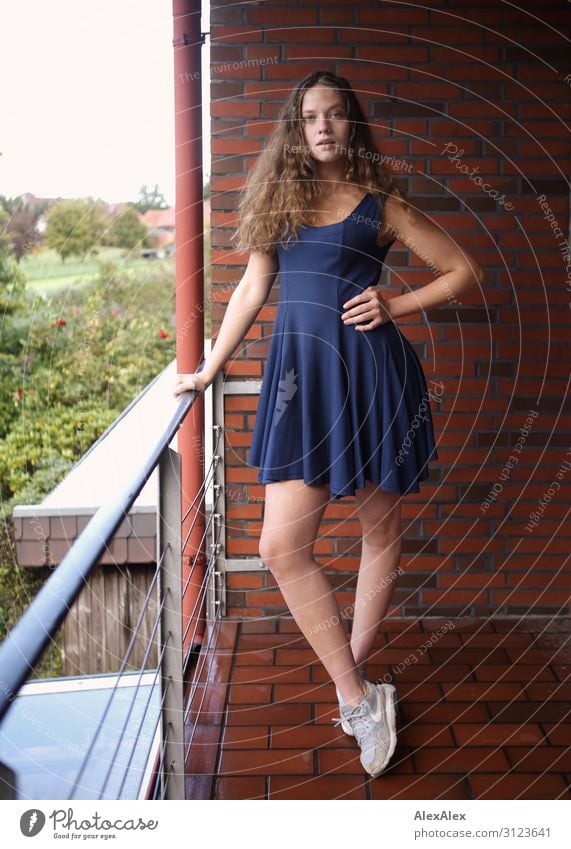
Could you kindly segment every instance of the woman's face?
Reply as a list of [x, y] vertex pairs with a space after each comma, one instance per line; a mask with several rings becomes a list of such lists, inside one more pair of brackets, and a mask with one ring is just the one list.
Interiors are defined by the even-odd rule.
[[350, 123], [347, 116], [342, 95], [339, 91], [329, 86], [316, 85], [306, 91], [303, 97], [301, 105], [301, 124], [304, 142], [311, 157], [322, 163], [333, 163], [345, 158], [347, 154], [347, 146], [350, 133]]

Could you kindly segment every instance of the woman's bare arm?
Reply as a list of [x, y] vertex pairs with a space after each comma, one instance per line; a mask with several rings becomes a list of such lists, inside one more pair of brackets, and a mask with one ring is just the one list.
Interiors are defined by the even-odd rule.
[[193, 389], [203, 391], [212, 383], [218, 372], [222, 368], [246, 335], [261, 308], [266, 301], [275, 279], [278, 269], [277, 255], [269, 257], [257, 252], [251, 252], [245, 272], [229, 301], [214, 345], [206, 361], [202, 371], [189, 374], [178, 374], [174, 394]]
[[398, 198], [390, 196], [384, 205], [380, 235], [384, 238], [398, 239], [431, 267], [443, 275], [422, 287], [390, 299], [388, 305], [392, 318], [397, 318], [440, 306], [459, 296], [474, 286], [482, 284], [484, 277], [483, 270], [468, 253], [461, 249], [451, 236], [419, 210], [411, 207], [407, 210]]

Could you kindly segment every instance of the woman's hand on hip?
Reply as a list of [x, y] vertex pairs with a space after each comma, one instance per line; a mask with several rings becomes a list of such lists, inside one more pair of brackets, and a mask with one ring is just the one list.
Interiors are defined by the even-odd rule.
[[341, 316], [343, 322], [346, 326], [353, 325], [356, 330], [371, 330], [392, 320], [390, 312], [390, 300], [384, 298], [381, 291], [377, 286], [370, 285], [360, 293], [343, 304], [344, 311]]

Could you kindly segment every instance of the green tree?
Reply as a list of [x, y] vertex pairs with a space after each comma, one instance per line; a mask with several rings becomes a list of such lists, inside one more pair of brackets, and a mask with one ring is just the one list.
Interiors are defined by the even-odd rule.
[[22, 306], [25, 289], [25, 278], [11, 254], [11, 239], [6, 227], [9, 216], [4, 210], [0, 208], [0, 326], [2, 333], [0, 350], [4, 350], [3, 338], [8, 328], [7, 316], [15, 312]]
[[141, 188], [139, 194], [139, 198], [134, 205], [137, 210], [142, 214], [151, 209], [165, 209], [169, 206], [159, 188], [157, 183], [151, 191], [145, 183]]
[[20, 335], [14, 321], [14, 315], [23, 306], [25, 298], [25, 279], [13, 257], [9, 253], [11, 245], [9, 236], [6, 232], [5, 228], [9, 215], [0, 208], [0, 388], [0, 438], [4, 437], [17, 413], [19, 369], [19, 357], [21, 350], [21, 342]]
[[26, 203], [23, 197], [8, 198], [0, 195], [0, 207], [8, 213], [8, 219], [5, 224], [5, 232], [10, 241], [10, 250], [19, 262], [23, 256], [41, 241], [41, 236], [37, 229], [38, 220], [48, 207], [49, 202], [45, 200], [32, 203]]
[[103, 233], [105, 224], [103, 215], [102, 204], [91, 199], [85, 200], [63, 200], [54, 205], [50, 210], [47, 217], [45, 237], [47, 245], [57, 251], [63, 261], [71, 255], [78, 255], [84, 257], [99, 241]]
[[14, 321], [21, 342], [14, 370], [16, 383], [11, 392], [0, 393], [12, 407], [11, 421], [0, 439], [0, 512], [24, 490], [30, 494], [51, 481], [48, 491], [57, 483], [52, 472], [55, 463], [57, 470], [77, 460], [127, 404], [174, 356], [175, 344], [174, 321], [175, 289], [172, 268], [159, 268], [145, 274], [143, 286], [139, 276], [119, 271], [115, 263], [100, 262], [100, 275], [96, 280], [74, 290], [57, 292], [38, 307], [31, 291]]
[[142, 244], [146, 236], [146, 227], [141, 223], [136, 209], [132, 206], [130, 206], [116, 216], [112, 221], [107, 231], [105, 240], [107, 244], [115, 247], [131, 249], [138, 247]]
[[[12, 514], [15, 504], [37, 504], [57, 484], [126, 405], [171, 361], [175, 353], [175, 282], [172, 268], [161, 265], [144, 271], [143, 277], [123, 271], [112, 262], [100, 262], [100, 277], [83, 286], [56, 292], [39, 303], [36, 292], [24, 293], [23, 304], [9, 318], [14, 324], [20, 344], [14, 370], [17, 382], [15, 389], [1, 372], [0, 407], [4, 400], [13, 407], [12, 420], [0, 437], [0, 641], [19, 617], [50, 573], [49, 567], [25, 568], [17, 565]], [[60, 641], [58, 636], [34, 673], [43, 676], [61, 675]], [[8, 256], [11, 269], [18, 271], [15, 261]]]

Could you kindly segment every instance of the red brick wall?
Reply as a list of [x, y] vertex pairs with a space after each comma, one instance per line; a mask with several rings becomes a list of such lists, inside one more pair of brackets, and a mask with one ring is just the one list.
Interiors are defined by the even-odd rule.
[[[443, 382], [442, 404], [433, 406], [439, 458], [420, 493], [405, 497], [403, 561], [391, 615], [553, 614], [567, 604], [570, 581], [563, 564], [571, 546], [569, 525], [563, 523], [569, 509], [571, 472], [567, 470], [571, 418], [567, 393], [571, 283], [562, 246], [568, 232], [568, 131], [570, 79], [566, 79], [568, 12], [565, 2], [525, 4], [533, 15], [500, 2], [436, 3], [429, 9], [399, 3], [276, 1], [260, 3], [217, 2], [212, 10], [212, 327], [215, 336], [233, 285], [239, 281], [247, 256], [229, 248], [238, 190], [269, 133], [278, 108], [296, 81], [310, 71], [323, 67], [349, 78], [362, 102], [382, 152], [413, 167], [405, 185], [416, 203], [452, 233], [486, 270], [484, 296], [474, 289], [457, 309], [447, 305], [429, 313], [427, 325], [420, 316], [399, 320], [399, 325], [420, 355], [427, 378]], [[229, 397], [226, 402], [228, 557], [257, 556], [264, 489], [246, 463], [258, 396]], [[328, 505], [315, 551], [339, 587], [340, 604], [350, 604], [359, 554], [359, 526], [352, 498]], [[285, 608], [269, 573], [229, 575], [229, 614], [239, 616], [272, 615]], [[262, 377], [278, 296], [277, 283], [250, 334], [225, 369], [226, 379]], [[402, 277], [413, 287], [433, 279], [426, 265], [397, 242], [387, 257], [392, 292], [400, 294]], [[562, 234], [551, 229], [551, 215]]]

